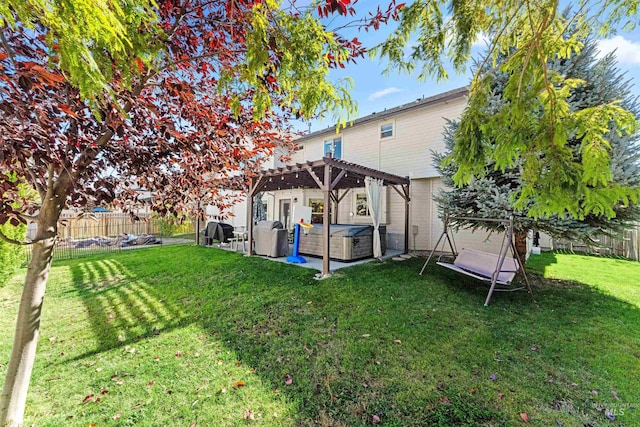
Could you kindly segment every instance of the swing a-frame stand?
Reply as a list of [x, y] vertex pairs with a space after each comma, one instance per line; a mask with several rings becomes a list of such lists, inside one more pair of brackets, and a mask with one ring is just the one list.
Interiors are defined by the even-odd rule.
[[[526, 286], [512, 287], [511, 283], [517, 274], [521, 273], [528, 291], [532, 296], [532, 291], [524, 269], [523, 263], [520, 259], [514, 244], [513, 218], [505, 219], [494, 219], [467, 217], [461, 217], [451, 218], [445, 214], [444, 223], [444, 229], [437, 242], [423, 266], [419, 274], [422, 275], [429, 262], [442, 243], [442, 248], [436, 264], [476, 279], [491, 283], [484, 305], [488, 306], [494, 291], [511, 291], [522, 290]], [[450, 226], [450, 219], [484, 222], [496, 222], [504, 224], [505, 232], [499, 254], [495, 254], [471, 249], [462, 249], [459, 253], [456, 249]], [[450, 255], [445, 253], [444, 246], [448, 242]], [[510, 248], [512, 257], [506, 256]]]

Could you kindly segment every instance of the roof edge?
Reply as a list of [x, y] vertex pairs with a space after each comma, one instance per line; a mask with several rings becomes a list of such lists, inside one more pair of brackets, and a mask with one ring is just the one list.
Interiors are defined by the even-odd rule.
[[[363, 117], [356, 119], [350, 123], [341, 131], [376, 120], [384, 119], [397, 114], [406, 112], [415, 109], [454, 99], [468, 95], [469, 91], [469, 86], [462, 87], [421, 99], [384, 110], [380, 112], [375, 112]], [[301, 136], [293, 141], [297, 142], [303, 142], [318, 136], [332, 133], [335, 134], [335, 125]]]

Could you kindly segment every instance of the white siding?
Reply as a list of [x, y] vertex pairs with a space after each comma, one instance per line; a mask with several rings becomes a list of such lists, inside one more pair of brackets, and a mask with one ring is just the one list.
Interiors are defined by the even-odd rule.
[[[354, 163], [401, 176], [408, 176], [412, 178], [422, 178], [439, 176], [432, 164], [432, 151], [441, 151], [444, 147], [442, 132], [447, 119], [458, 119], [466, 104], [466, 97], [460, 97], [453, 100], [445, 101], [400, 113], [390, 117], [380, 113], [380, 120], [375, 120], [342, 129], [342, 159]], [[311, 161], [318, 160], [323, 156], [324, 140], [336, 136], [332, 133], [326, 133], [315, 138], [304, 140], [303, 160]], [[394, 137], [380, 139], [380, 124], [394, 122]]]

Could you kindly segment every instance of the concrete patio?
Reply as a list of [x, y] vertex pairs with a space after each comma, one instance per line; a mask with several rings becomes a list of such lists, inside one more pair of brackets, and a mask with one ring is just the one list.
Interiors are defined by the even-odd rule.
[[[254, 256], [266, 259], [272, 261], [286, 263], [315, 270], [321, 272], [323, 267], [323, 262], [322, 258], [313, 256], [303, 255], [307, 262], [300, 264], [287, 263], [287, 257], [277, 257], [279, 258], [256, 255], [252, 255]], [[366, 263], [377, 261], [375, 258], [367, 258], [358, 260], [350, 262], [344, 262], [333, 260], [330, 263], [330, 271], [333, 272], [340, 269]], [[244, 247], [240, 244], [236, 244], [233, 242], [231, 243], [215, 244], [208, 246], [230, 251], [242, 253], [246, 253], [246, 246]], [[381, 260], [393, 259], [394, 258], [400, 260], [402, 252], [401, 250], [387, 249]], [[288, 255], [292, 255], [293, 251], [292, 244], [290, 244]], [[403, 256], [403, 258], [407, 258], [411, 256]]]

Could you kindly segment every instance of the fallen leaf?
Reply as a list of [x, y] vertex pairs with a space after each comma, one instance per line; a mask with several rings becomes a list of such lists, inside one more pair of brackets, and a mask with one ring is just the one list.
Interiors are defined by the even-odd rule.
[[181, 351], [177, 351], [175, 354], [175, 357], [182, 357], [182, 353]]
[[282, 363], [284, 359], [283, 360], [283, 356], [277, 356], [279, 357], [275, 360], [279, 363]]
[[360, 337], [362, 337], [366, 338], [372, 336], [369, 334], [364, 334]]
[[616, 390], [612, 390], [612, 394], [615, 399], [615, 400], [619, 400], [619, 398]]
[[502, 400], [504, 396], [505, 395], [501, 392], [498, 392], [497, 397], [498, 395], [498, 398]]
[[88, 427], [96, 427], [96, 424], [94, 423], [90, 423], [89, 422]]
[[614, 414], [608, 410], [606, 412], [605, 410], [605, 415], [609, 420], [614, 421], [615, 421], [616, 418]]
[[536, 351], [540, 350], [539, 349], [537, 346], [534, 346], [530, 347], [530, 350], [535, 352]]
[[94, 398], [94, 394], [92, 394], [85, 396], [85, 397], [82, 402], [83, 404], [86, 403]]
[[154, 381], [150, 381], [147, 385], [149, 387], [153, 386], [155, 383]]
[[285, 379], [285, 384], [287, 385], [291, 385], [293, 381], [292, 375], [288, 374], [284, 377]]
[[194, 427], [198, 424], [196, 423], [198, 422], [194, 421], [188, 426], [190, 427]]
[[237, 381], [234, 386], [234, 388], [237, 388], [246, 386], [246, 383], [243, 381]]
[[439, 402], [446, 405], [450, 405], [450, 401], [446, 396], [442, 396], [441, 398], [440, 396]]
[[155, 357], [154, 357], [153, 361], [156, 362], [157, 362], [161, 359], [157, 356]]
[[373, 415], [372, 420], [373, 423], [375, 424], [379, 424], [381, 421], [380, 417], [377, 415]]
[[309, 301], [305, 304], [310, 305], [312, 304], [312, 301]]
[[124, 381], [123, 379], [119, 379], [116, 383], [117, 385], [121, 385], [125, 382]]
[[477, 389], [475, 388], [471, 388], [470, 391], [473, 395], [474, 394], [477, 392]]
[[244, 415], [244, 419], [246, 420], [248, 419], [255, 420], [255, 417], [253, 411], [249, 410], [245, 410]]
[[112, 420], [117, 420], [123, 415], [121, 414], [123, 413], [120, 412], [116, 413], [115, 416], [114, 414], [112, 418], [114, 419]]
[[107, 390], [102, 390], [101, 393], [103, 395], [105, 395], [109, 393], [109, 391]]
[[595, 390], [591, 390], [591, 393], [594, 395], [598, 395], [599, 393], [598, 391], [594, 389]]
[[529, 419], [528, 414], [523, 412], [524, 413], [520, 413], [520, 416], [522, 420], [526, 423], [530, 422], [529, 421]]
[[491, 375], [490, 373], [490, 377], [489, 375], [490, 380], [495, 381], [497, 381], [497, 377], [496, 375], [492, 373]]
[[399, 344], [401, 344], [401, 340], [397, 339], [396, 340], [395, 338], [394, 343]]

